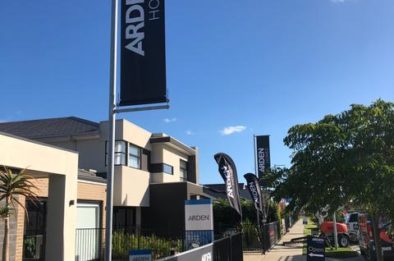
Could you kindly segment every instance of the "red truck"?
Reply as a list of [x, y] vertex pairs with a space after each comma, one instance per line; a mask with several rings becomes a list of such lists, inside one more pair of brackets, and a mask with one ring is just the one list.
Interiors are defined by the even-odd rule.
[[[348, 233], [348, 229], [346, 224], [342, 223], [338, 223], [336, 224], [338, 236], [338, 243], [340, 247], [346, 247], [349, 245], [350, 239]], [[320, 237], [325, 237], [330, 240], [329, 241], [332, 245], [334, 241], [333, 233], [334, 227], [334, 225], [332, 221], [325, 221], [320, 225], [320, 229], [321, 233]]]

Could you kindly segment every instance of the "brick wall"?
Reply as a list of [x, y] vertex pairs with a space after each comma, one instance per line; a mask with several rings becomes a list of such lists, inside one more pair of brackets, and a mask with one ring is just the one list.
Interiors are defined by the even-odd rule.
[[[10, 219], [10, 261], [21, 261], [23, 253], [23, 239], [25, 216], [25, 212], [22, 207], [18, 206], [16, 209], [15, 214]], [[106, 184], [102, 184], [89, 182], [85, 182], [80, 180], [78, 182], [78, 200], [102, 201], [102, 227], [105, 227], [105, 220]], [[38, 188], [36, 192], [38, 196], [44, 198], [48, 197], [48, 178], [42, 178], [40, 179], [36, 179], [34, 182], [37, 187]], [[0, 220], [0, 257], [2, 252], [3, 239], [4, 235], [4, 224], [3, 220]], [[23, 205], [25, 204], [25, 198], [19, 198]]]

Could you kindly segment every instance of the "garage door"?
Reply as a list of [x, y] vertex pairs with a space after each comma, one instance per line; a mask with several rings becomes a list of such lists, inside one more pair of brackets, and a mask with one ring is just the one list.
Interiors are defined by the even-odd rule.
[[100, 253], [99, 249], [102, 230], [100, 227], [100, 205], [96, 203], [79, 203], [77, 204], [76, 245], [76, 261], [98, 260], [100, 257]]

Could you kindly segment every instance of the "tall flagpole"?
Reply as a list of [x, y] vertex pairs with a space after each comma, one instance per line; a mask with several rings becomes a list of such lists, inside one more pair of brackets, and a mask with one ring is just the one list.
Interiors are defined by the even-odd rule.
[[110, 71], [109, 105], [108, 135], [108, 143], [107, 150], [108, 148], [107, 177], [107, 184], [106, 207], [106, 220], [105, 243], [105, 261], [112, 261], [112, 243], [113, 197], [113, 187], [114, 165], [114, 153], [115, 133], [116, 113], [115, 115], [116, 103], [117, 69], [117, 51], [118, 43], [117, 45], [118, 25], [118, 0], [112, 0], [111, 30]]
[[255, 174], [259, 179], [258, 175], [257, 168], [257, 160], [256, 160], [257, 158], [256, 153], [257, 155], [256, 144], [256, 135], [253, 135], [253, 142], [254, 140], [253, 145], [254, 143], [253, 147], [254, 146], [253, 150], [254, 156], [254, 164], [255, 170]]

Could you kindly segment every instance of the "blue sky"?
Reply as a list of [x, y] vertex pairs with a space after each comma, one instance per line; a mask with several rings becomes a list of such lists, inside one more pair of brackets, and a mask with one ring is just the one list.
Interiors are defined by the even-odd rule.
[[[244, 173], [254, 171], [253, 134], [269, 134], [271, 139], [271, 164], [290, 166], [290, 152], [282, 143], [289, 128], [295, 124], [318, 121], [326, 114], [341, 112], [353, 103], [369, 104], [378, 98], [394, 101], [394, 0], [202, 0], [196, 1], [166, 0], [167, 83], [171, 106], [169, 110], [132, 113], [120, 115], [153, 132], [165, 132], [187, 144], [200, 147], [200, 183], [222, 182], [213, 158], [216, 152], [227, 152], [237, 164], [240, 182]], [[109, 73], [110, 0], [90, 1], [72, 0], [10, 1], [0, 1], [0, 86], [1, 90], [0, 121], [11, 121], [55, 117], [76, 116], [96, 121], [107, 120]]]

